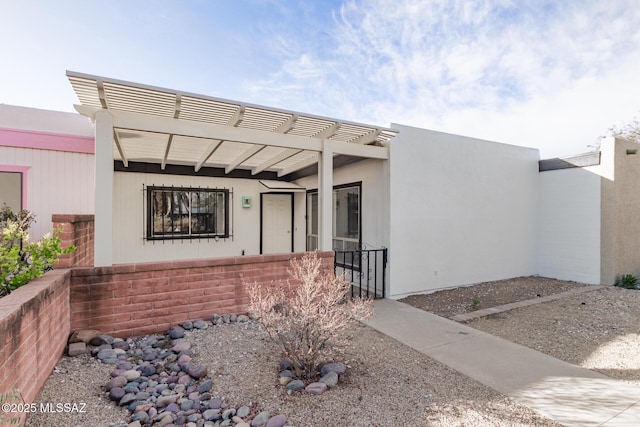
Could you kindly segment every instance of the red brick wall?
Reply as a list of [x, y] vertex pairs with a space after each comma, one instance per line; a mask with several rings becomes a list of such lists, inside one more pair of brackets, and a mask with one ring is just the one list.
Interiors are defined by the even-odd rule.
[[94, 215], [64, 215], [54, 214], [52, 216], [53, 228], [61, 230], [60, 237], [63, 249], [73, 245], [77, 248], [72, 252], [61, 257], [55, 268], [86, 267], [94, 265]]
[[[152, 263], [126, 264], [109, 267], [74, 268], [71, 273], [71, 330], [86, 329], [96, 329], [114, 336], [125, 337], [142, 335], [164, 331], [170, 327], [188, 320], [207, 319], [213, 314], [246, 314], [248, 301], [244, 282], [270, 282], [286, 278], [290, 260], [303, 254], [285, 254], [280, 255], [266, 255]], [[326, 269], [333, 269], [333, 252], [317, 253]]]
[[14, 389], [20, 390], [26, 404], [34, 401], [63, 352], [70, 332], [70, 311], [69, 298], [70, 270], [59, 270], [50, 272], [0, 299], [0, 395]]

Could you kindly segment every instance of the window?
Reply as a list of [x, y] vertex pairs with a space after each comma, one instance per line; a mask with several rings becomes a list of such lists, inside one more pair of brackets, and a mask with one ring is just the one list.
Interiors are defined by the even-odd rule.
[[22, 203], [23, 196], [22, 193], [22, 179], [23, 181], [22, 173], [18, 172], [6, 172], [2, 171], [0, 174], [0, 208], [2, 208], [5, 204], [15, 212], [19, 212], [23, 208]]
[[229, 191], [225, 189], [209, 189], [158, 187], [148, 187], [147, 192], [147, 239], [155, 239], [229, 237]]
[[[333, 241], [332, 245], [334, 250], [355, 250], [360, 248], [361, 244], [360, 228], [361, 224], [360, 203], [361, 184], [357, 183], [334, 187], [332, 200], [333, 208], [333, 222], [332, 233]], [[318, 248], [318, 195], [317, 191], [307, 193], [307, 250], [314, 250]]]

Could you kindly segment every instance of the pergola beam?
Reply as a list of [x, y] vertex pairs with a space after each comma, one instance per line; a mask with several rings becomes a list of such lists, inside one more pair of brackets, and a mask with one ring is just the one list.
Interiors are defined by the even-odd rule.
[[173, 134], [170, 134], [167, 143], [164, 155], [162, 160], [161, 167], [162, 170], [165, 170], [167, 161], [171, 146], [173, 138]]
[[223, 142], [220, 140], [215, 140], [210, 143], [210, 144], [208, 148], [203, 152], [201, 156], [197, 162], [195, 166], [195, 172], [198, 172], [204, 164], [211, 156], [217, 149], [221, 144]]
[[237, 157], [225, 168], [225, 174], [228, 174], [235, 169], [241, 164], [254, 155], [266, 147], [263, 145], [253, 145]]
[[298, 114], [292, 114], [288, 119], [275, 129], [274, 128], [273, 132], [280, 133], [285, 133], [289, 131], [295, 127], [295, 124], [298, 119]]
[[326, 129], [323, 130], [313, 136], [314, 138], [327, 139], [334, 135], [338, 130], [340, 128], [341, 124], [340, 122], [335, 122], [335, 123]]
[[272, 157], [261, 164], [257, 166], [252, 169], [252, 175], [255, 175], [278, 163], [291, 157], [297, 154], [303, 150], [291, 149], [287, 149], [277, 155]]
[[279, 170], [277, 174], [279, 178], [280, 177], [285, 176], [289, 174], [298, 170], [303, 169], [314, 164], [318, 163], [319, 156], [317, 154], [312, 158], [301, 161], [285, 168]]
[[[263, 131], [259, 130], [176, 119], [168, 117], [155, 116], [117, 110], [107, 110], [112, 114], [114, 126], [123, 129], [196, 137], [238, 142], [252, 144], [266, 145], [284, 148], [292, 148], [303, 150], [322, 151], [322, 140], [302, 136]], [[77, 112], [91, 118], [101, 108], [74, 105]]]
[[128, 167], [128, 159], [123, 150], [117, 131], [114, 128], [113, 132], [113, 136], [116, 147], [119, 153], [125, 167]]

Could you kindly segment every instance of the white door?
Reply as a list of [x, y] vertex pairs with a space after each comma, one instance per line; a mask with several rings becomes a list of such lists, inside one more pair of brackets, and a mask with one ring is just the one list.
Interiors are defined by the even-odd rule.
[[293, 194], [262, 194], [262, 222], [261, 226], [262, 234], [262, 254], [285, 253], [289, 253], [293, 251], [292, 244], [292, 208]]

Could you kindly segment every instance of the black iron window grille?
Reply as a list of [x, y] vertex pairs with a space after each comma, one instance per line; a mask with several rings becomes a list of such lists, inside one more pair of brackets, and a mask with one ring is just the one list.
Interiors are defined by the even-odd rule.
[[182, 188], [178, 187], [156, 187], [152, 186], [147, 188], [147, 240], [198, 238], [229, 238], [229, 190], [225, 189]]

